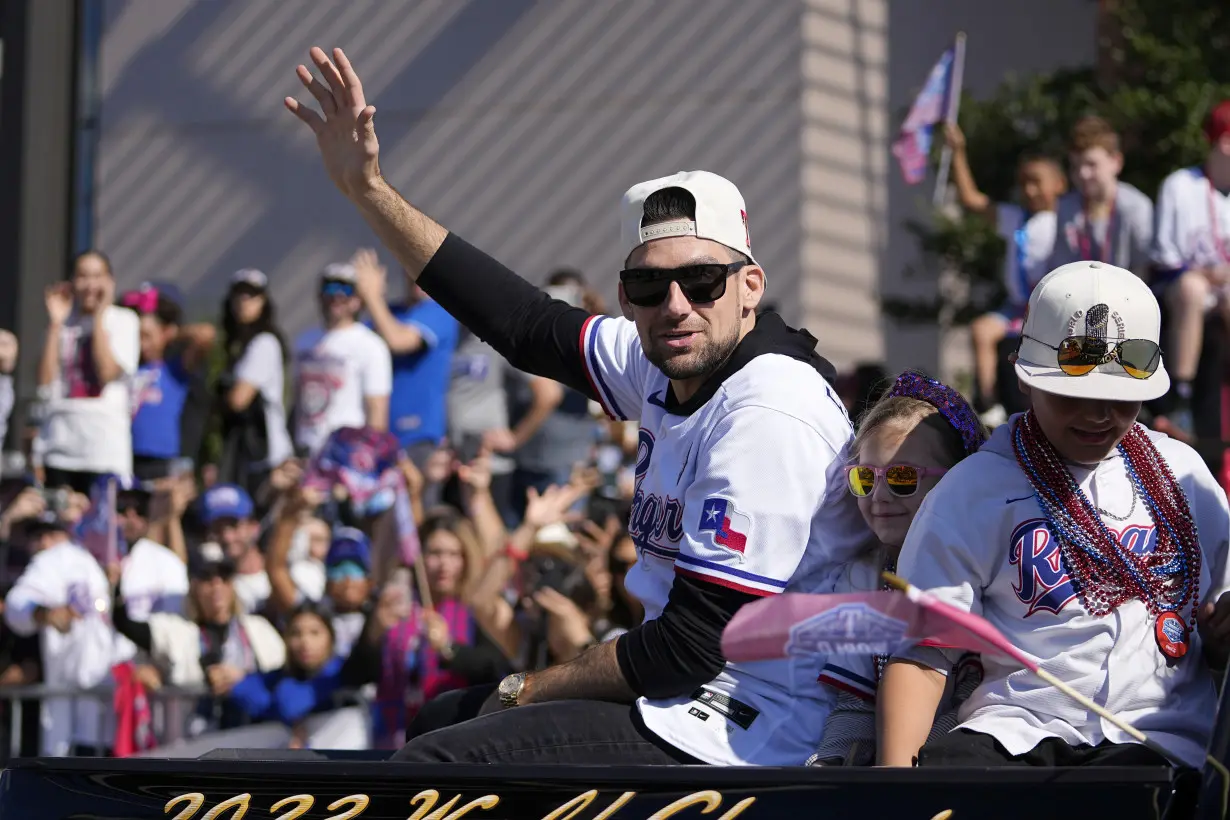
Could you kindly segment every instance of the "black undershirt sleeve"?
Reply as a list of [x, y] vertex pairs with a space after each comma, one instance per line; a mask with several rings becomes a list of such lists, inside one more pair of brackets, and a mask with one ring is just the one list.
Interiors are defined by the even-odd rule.
[[760, 597], [683, 576], [675, 577], [666, 606], [659, 617], [641, 624], [619, 638], [616, 649], [620, 669], [632, 690], [642, 697], [666, 698], [692, 694], [698, 687], [713, 680], [727, 663], [720, 646], [723, 629], [740, 607]]
[[451, 232], [416, 281], [422, 288], [459, 322], [501, 354], [516, 369], [557, 381], [595, 399], [582, 362], [581, 333], [590, 313], [555, 299]]
[[135, 621], [130, 618], [125, 601], [116, 589], [112, 613], [112, 623], [117, 632], [127, 638], [140, 649], [148, 653], [152, 651], [152, 631], [148, 623]]

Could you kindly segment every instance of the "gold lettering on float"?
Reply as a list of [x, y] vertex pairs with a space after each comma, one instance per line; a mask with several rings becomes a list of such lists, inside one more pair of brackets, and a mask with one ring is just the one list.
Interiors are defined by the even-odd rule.
[[460, 795], [456, 795], [449, 801], [436, 810], [435, 805], [440, 796], [438, 791], [430, 789], [419, 793], [410, 801], [412, 806], [422, 803], [407, 820], [458, 820], [476, 809], [487, 810], [496, 806], [501, 798], [495, 795], [486, 795], [471, 801], [455, 811], [453, 809], [460, 799]]
[[164, 814], [168, 814], [178, 805], [182, 803], [187, 803], [187, 806], [175, 816], [172, 820], [191, 820], [201, 808], [204, 803], [205, 798], [203, 793], [189, 793], [179, 795], [170, 799], [164, 807]]
[[590, 805], [598, 794], [598, 790], [589, 790], [571, 799], [545, 816], [542, 820], [571, 820]]
[[285, 798], [275, 803], [270, 809], [271, 813], [275, 813], [292, 804], [296, 804], [289, 812], [274, 819], [275, 820], [296, 820], [311, 810], [315, 802], [315, 797], [306, 793]]
[[219, 820], [223, 812], [234, 809], [228, 820], [242, 820], [247, 813], [251, 797], [250, 793], [245, 793], [233, 797], [217, 805], [204, 816], [201, 820]]
[[362, 793], [341, 798], [328, 805], [327, 809], [334, 812], [347, 804], [352, 805], [349, 809], [341, 814], [330, 817], [324, 820], [352, 820], [364, 812], [369, 806], [370, 798]]
[[594, 820], [609, 820], [624, 805], [636, 795], [636, 792], [624, 792], [621, 796], [594, 818]]
[[[722, 796], [719, 792], [712, 790], [705, 790], [680, 798], [652, 815], [648, 820], [665, 820], [678, 814], [685, 809], [702, 804], [701, 813], [708, 814], [721, 806]], [[754, 797], [740, 801], [717, 820], [733, 820], [741, 814], [756, 801]]]

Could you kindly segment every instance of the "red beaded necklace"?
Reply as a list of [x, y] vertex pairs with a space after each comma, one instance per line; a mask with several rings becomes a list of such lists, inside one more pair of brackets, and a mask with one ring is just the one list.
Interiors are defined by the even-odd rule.
[[[1157, 619], [1155, 632], [1161, 651], [1174, 660], [1184, 655], [1199, 602], [1199, 582], [1202, 558], [1197, 529], [1185, 495], [1166, 462], [1140, 425], [1134, 425], [1118, 446], [1136, 493], [1143, 499], [1156, 528], [1157, 546], [1150, 554], [1138, 555], [1122, 546], [1080, 488], [1030, 411], [1017, 421], [1013, 431], [1014, 454], [1033, 487], [1053, 538], [1058, 542], [1064, 564], [1088, 613], [1102, 617], [1130, 599], [1140, 599]], [[1186, 623], [1180, 614], [1191, 603], [1190, 615]]]

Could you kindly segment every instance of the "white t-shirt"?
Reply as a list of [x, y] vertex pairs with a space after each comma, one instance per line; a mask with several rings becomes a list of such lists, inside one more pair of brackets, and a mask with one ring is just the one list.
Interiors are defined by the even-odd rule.
[[380, 336], [366, 326], [357, 323], [329, 331], [316, 329], [303, 334], [297, 341], [295, 359], [296, 375], [295, 442], [315, 453], [333, 430], [346, 426], [363, 427], [366, 420], [364, 398], [390, 395], [392, 382], [391, 352]]
[[[119, 589], [129, 617], [132, 621], [146, 622], [153, 613], [162, 612], [180, 614], [184, 611], [184, 600], [190, 590], [186, 564], [168, 548], [147, 538], [141, 538], [130, 548], [123, 562]], [[136, 654], [136, 648], [125, 636], [117, 635], [117, 643], [127, 653]]]
[[1055, 211], [1044, 211], [1028, 214], [1018, 205], [1002, 202], [997, 208], [997, 230], [1005, 240], [1007, 248], [1003, 274], [1008, 294], [1008, 304], [1022, 310], [1026, 304], [1033, 288], [1050, 269], [1047, 264], [1055, 245], [1057, 219]]
[[1165, 179], [1159, 191], [1157, 207], [1157, 226], [1151, 259], [1158, 268], [1173, 272], [1230, 265], [1230, 196], [1214, 189], [1200, 167], [1176, 170]]
[[99, 380], [92, 353], [93, 317], [74, 312], [61, 328], [59, 376], [49, 387], [48, 413], [43, 434], [45, 445], [43, 460], [47, 466], [71, 471], [111, 473], [124, 477], [131, 475], [132, 459], [130, 398], [130, 380], [137, 369], [139, 358], [139, 318], [130, 309], [108, 306], [102, 316], [113, 355], [123, 374], [104, 386]]
[[266, 571], [262, 570], [258, 572], [235, 574], [233, 582], [236, 597], [239, 601], [242, 609], [245, 613], [252, 614], [259, 612], [264, 606], [271, 594], [271, 584]]
[[[626, 587], [644, 604], [647, 621], [661, 615], [677, 574], [760, 596], [786, 592], [827, 592], [833, 589], [837, 566], [865, 549], [871, 536], [845, 483], [843, 471], [853, 430], [846, 411], [827, 382], [810, 364], [775, 352], [758, 355], [725, 380], [710, 399], [686, 416], [668, 412], [664, 403], [670, 382], [645, 356], [634, 323], [621, 319], [591, 317], [581, 332], [588, 375], [609, 414], [619, 418], [640, 418], [635, 494], [629, 531], [637, 547], [638, 560], [626, 575]], [[796, 658], [743, 664], [730, 663], [695, 695], [663, 699], [639, 698], [637, 705], [648, 728], [671, 745], [699, 759], [716, 765], [797, 765], [812, 753], [833, 702], [832, 691], [816, 683], [823, 658]]]
[[293, 455], [293, 449], [288, 431], [284, 403], [284, 368], [282, 348], [277, 338], [272, 333], [261, 333], [252, 339], [241, 358], [235, 363], [234, 372], [235, 379], [255, 386], [263, 400], [268, 449], [268, 459], [265, 466], [275, 467]]
[[[1083, 606], [1027, 477], [1019, 467], [1010, 443], [1015, 416], [977, 453], [962, 461], [927, 495], [909, 531], [898, 562], [900, 575], [961, 609], [981, 615], [1047, 671], [1133, 725], [1189, 765], [1199, 767], [1211, 734], [1217, 702], [1213, 676], [1203, 658], [1200, 635], [1193, 630], [1186, 656], [1170, 667], [1156, 643], [1154, 618], [1140, 600], [1128, 601], [1106, 616], [1094, 617]], [[1072, 745], [1136, 742], [1012, 661], [983, 656], [985, 678], [958, 712], [962, 727], [994, 736], [1012, 755], [1025, 753], [1049, 736]], [[1226, 495], [1194, 449], [1152, 431], [1149, 435], [1187, 496], [1198, 529], [1202, 554], [1199, 589], [1201, 602], [1213, 601], [1230, 586], [1227, 563], [1230, 516]], [[1102, 519], [1124, 547], [1138, 553], [1155, 549], [1157, 537], [1144, 501], [1133, 497], [1123, 458], [1117, 452], [1093, 469], [1071, 466], [1072, 475], [1093, 505], [1126, 520]], [[903, 654], [944, 671], [961, 651], [916, 648]]]

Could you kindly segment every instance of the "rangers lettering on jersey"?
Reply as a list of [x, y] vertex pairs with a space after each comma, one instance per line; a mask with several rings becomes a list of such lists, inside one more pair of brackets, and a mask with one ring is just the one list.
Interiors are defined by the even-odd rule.
[[[1027, 606], [1026, 618], [1042, 610], [1056, 615], [1077, 596], [1077, 590], [1070, 578], [1058, 544], [1052, 536], [1043, 518], [1026, 520], [1016, 527], [1012, 533], [1009, 557], [1010, 563], [1017, 568], [1018, 578], [1013, 588], [1019, 600]], [[1136, 555], [1150, 554], [1155, 548], [1157, 541], [1155, 527], [1134, 524], [1124, 527], [1122, 531], [1111, 530], [1125, 549]]]
[[[705, 500], [702, 510], [698, 531], [703, 532], [713, 532], [713, 539], [715, 543], [743, 555], [747, 545], [747, 534], [750, 530], [748, 519], [735, 511], [733, 504], [727, 500], [719, 497], [713, 497]], [[733, 522], [737, 522], [739, 530]]]

